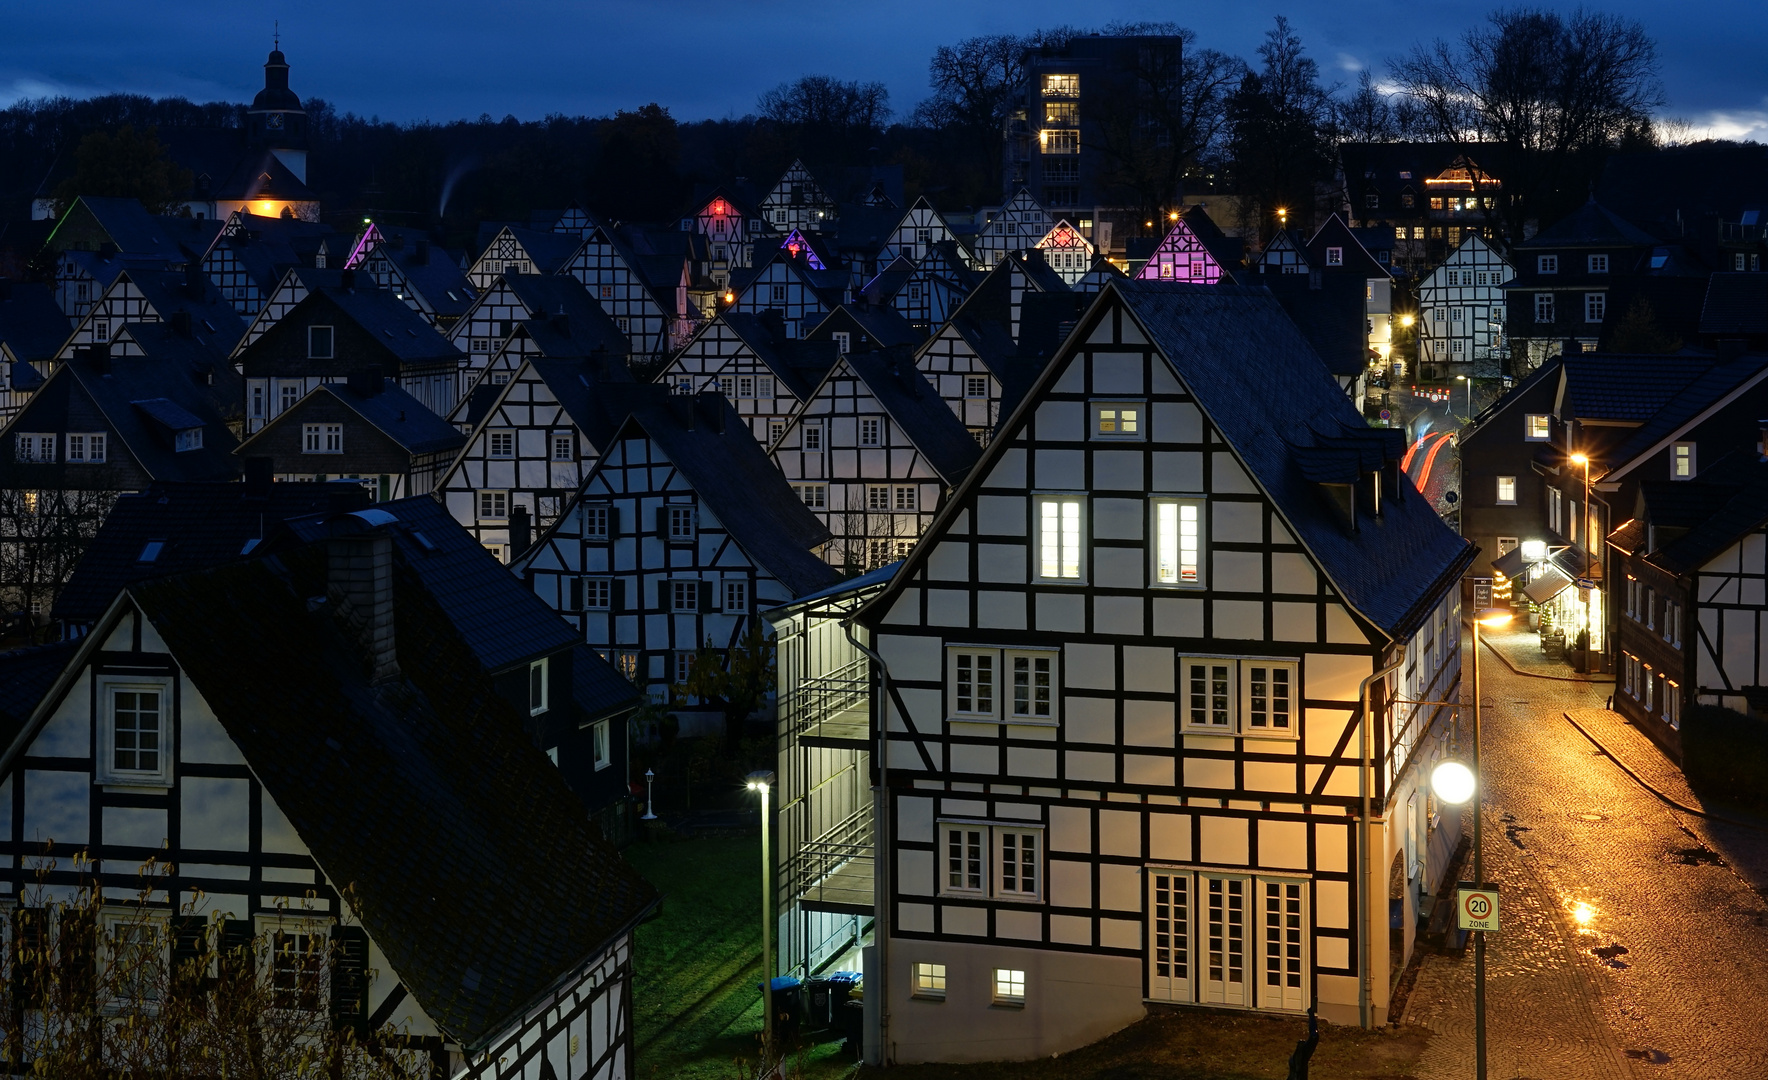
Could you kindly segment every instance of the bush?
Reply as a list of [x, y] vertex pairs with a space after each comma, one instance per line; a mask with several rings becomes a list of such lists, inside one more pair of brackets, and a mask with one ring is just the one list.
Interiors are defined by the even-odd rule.
[[1750, 804], [1768, 803], [1768, 721], [1717, 706], [1701, 705], [1688, 711], [1681, 728], [1683, 771], [1690, 781], [1703, 795]]

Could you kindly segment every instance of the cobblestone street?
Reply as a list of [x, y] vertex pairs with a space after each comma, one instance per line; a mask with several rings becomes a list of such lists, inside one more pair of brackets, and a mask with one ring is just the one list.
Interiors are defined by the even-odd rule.
[[[1571, 678], [1569, 667], [1541, 664], [1532, 633], [1497, 635], [1495, 646], [1526, 671], [1556, 672], [1560, 680], [1516, 673], [1488, 649], [1480, 660], [1485, 700], [1485, 876], [1502, 884], [1501, 932], [1488, 936], [1488, 1075], [1499, 1078], [1768, 1078], [1768, 1034], [1762, 993], [1768, 984], [1768, 904], [1757, 889], [1768, 883], [1768, 832], [1709, 820], [1668, 806], [1628, 775], [1617, 759], [1675, 801], [1768, 828], [1768, 823], [1727, 809], [1703, 807], [1672, 764], [1637, 730], [1604, 707], [1614, 684]], [[1473, 955], [1426, 955], [1403, 1019], [1437, 1033], [1417, 1069], [1420, 1080], [1459, 1080], [1473, 1076]], [[1614, 756], [1612, 760], [1565, 718], [1568, 712]]]

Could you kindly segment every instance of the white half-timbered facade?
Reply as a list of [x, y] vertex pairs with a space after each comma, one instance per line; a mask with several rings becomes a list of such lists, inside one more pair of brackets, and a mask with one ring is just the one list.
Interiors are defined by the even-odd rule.
[[598, 225], [586, 230], [583, 243], [562, 272], [580, 281], [626, 336], [634, 356], [659, 360], [681, 345], [698, 321], [689, 298], [689, 263], [682, 259], [679, 277], [668, 290], [655, 288], [640, 274], [635, 257], [613, 238], [612, 232]]
[[755, 244], [769, 231], [762, 219], [753, 215], [748, 207], [729, 191], [721, 187], [714, 190], [682, 223], [683, 231], [698, 232], [706, 242], [710, 276], [721, 288], [728, 284], [734, 271], [750, 267], [756, 256]]
[[828, 528], [832, 538], [823, 555], [832, 566], [853, 572], [870, 570], [903, 559], [932, 521], [949, 490], [965, 475], [980, 453], [977, 444], [902, 350], [846, 352], [770, 448], [770, 455], [799, 498]]
[[1501, 359], [1508, 357], [1503, 284], [1514, 276], [1513, 267], [1478, 234], [1470, 231], [1452, 254], [1423, 280], [1419, 287], [1419, 362], [1424, 363], [1467, 363]]
[[1066, 219], [1061, 219], [1035, 246], [1043, 252], [1046, 263], [1072, 288], [1093, 266], [1094, 245]]
[[592, 333], [614, 347], [608, 350], [625, 356], [629, 351], [625, 328], [611, 323], [605, 310], [578, 278], [564, 274], [523, 274], [496, 276], [463, 317], [449, 330], [449, 340], [467, 356], [460, 375], [462, 396], [478, 381], [492, 358], [504, 349], [517, 329], [530, 320], [546, 321], [559, 316], [566, 320], [566, 332], [579, 338]]
[[933, 245], [928, 256], [917, 265], [890, 299], [891, 306], [924, 335], [946, 322], [974, 288], [972, 273], [957, 254], [956, 244]]
[[784, 235], [795, 230], [829, 232], [835, 229], [837, 214], [836, 202], [823, 188], [800, 160], [795, 160], [760, 203], [761, 217], [774, 232]]
[[793, 256], [784, 249], [779, 249], [741, 283], [733, 283], [735, 298], [730, 310], [757, 316], [770, 309], [782, 312], [788, 337], [802, 337], [841, 304], [847, 276], [843, 270], [815, 270], [808, 264], [808, 255]]
[[548, 275], [556, 273], [569, 263], [571, 257], [582, 243], [581, 239], [571, 233], [522, 229], [512, 226], [506, 226], [500, 230], [466, 272], [467, 280], [476, 291], [483, 293], [491, 289], [499, 275]]
[[252, 316], [230, 359], [236, 360], [241, 352], [259, 338], [305, 298], [313, 288], [323, 285], [339, 285], [343, 279], [340, 271], [300, 267], [292, 267], [285, 271], [275, 287], [268, 293], [256, 314]]
[[867, 992], [883, 995], [865, 1046], [872, 1062], [1032, 1059], [1071, 1050], [1135, 1021], [1155, 1001], [1320, 1016], [1336, 1023], [1385, 1024], [1388, 997], [1390, 879], [1403, 882], [1402, 924], [1414, 926], [1418, 896], [1440, 882], [1459, 827], [1431, 803], [1422, 778], [1447, 750], [1447, 706], [1459, 697], [1458, 576], [1470, 553], [1399, 474], [1400, 441], [1366, 426], [1273, 299], [1260, 290], [1125, 281], [1108, 285], [879, 597], [854, 616], [876, 659], [871, 736], [880, 752], [875, 830], [879, 969], [867, 971]]
[[655, 693], [685, 680], [696, 653], [706, 646], [721, 652], [735, 647], [758, 621], [758, 612], [831, 584], [837, 575], [816, 555], [828, 532], [796, 499], [729, 404], [718, 394], [676, 395], [636, 405], [562, 517], [512, 569], [623, 672]]
[[785, 336], [785, 323], [778, 312], [754, 315], [730, 309], [713, 317], [661, 371], [657, 380], [676, 394], [720, 392], [746, 421], [760, 446], [770, 446], [780, 438], [790, 417], [798, 411], [833, 365], [838, 351], [834, 342], [815, 342]]
[[1223, 278], [1226, 269], [1194, 230], [1193, 223], [1181, 215], [1136, 277], [1146, 280], [1175, 280], [1214, 285]]
[[1283, 230], [1274, 235], [1253, 261], [1253, 270], [1260, 273], [1308, 273], [1311, 265], [1304, 241], [1297, 230]]
[[1055, 225], [1055, 219], [1034, 199], [1026, 188], [1020, 187], [1008, 202], [990, 215], [987, 223], [973, 240], [974, 257], [971, 266], [982, 273], [991, 270], [1010, 252], [1026, 250], [1036, 245]]
[[924, 196], [917, 199], [904, 214], [879, 251], [876, 265], [885, 266], [899, 257], [906, 257], [917, 265], [927, 258], [935, 245], [947, 242], [954, 243], [963, 258], [973, 261], [971, 254], [937, 209]]
[[[130, 585], [95, 625], [0, 759], [0, 784], [17, 807], [0, 833], [6, 921], [55, 945], [62, 965], [110, 963], [102, 943], [127, 926], [163, 968], [206, 955], [198, 941], [213, 931], [221, 949], [250, 949], [277, 1008], [303, 1014], [316, 1028], [352, 1029], [358, 1044], [441, 1077], [632, 1076], [630, 930], [656, 904], [655, 894], [592, 829], [581, 805], [524, 730], [530, 718], [501, 697], [422, 586], [392, 585], [391, 515], [377, 509], [352, 515], [331, 541], [285, 552], [282, 568], [257, 560]], [[328, 590], [356, 602], [354, 623], [308, 600]], [[367, 787], [351, 771], [398, 758], [416, 770], [386, 769]], [[555, 943], [536, 945], [533, 920], [557, 920]], [[502, 878], [497, 904], [479, 903], [468, 894]], [[81, 887], [101, 892], [96, 910], [74, 907]], [[391, 846], [370, 839], [389, 831], [403, 839]], [[110, 984], [125, 994], [131, 981], [122, 973]], [[483, 761], [501, 763], [488, 779]]]
[[217, 361], [229, 354], [245, 329], [243, 320], [199, 268], [184, 270], [138, 270], [121, 272], [73, 330], [53, 361], [45, 362], [44, 377], [53, 374], [55, 367], [73, 357], [77, 349], [99, 346], [109, 348], [123, 326], [133, 323], [173, 322], [189, 337], [216, 353]]

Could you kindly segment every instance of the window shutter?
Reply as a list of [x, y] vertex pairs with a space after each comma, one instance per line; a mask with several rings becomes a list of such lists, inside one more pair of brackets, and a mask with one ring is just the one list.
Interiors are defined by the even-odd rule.
[[607, 536], [610, 540], [619, 535], [619, 511], [617, 507], [610, 506], [607, 510]]
[[220, 931], [218, 969], [223, 983], [241, 979], [256, 979], [256, 973], [253, 949], [255, 940], [252, 921], [248, 920], [225, 920]]
[[671, 606], [671, 584], [669, 579], [665, 578], [658, 582], [658, 598], [657, 605], [660, 610], [668, 612]]
[[568, 580], [568, 597], [567, 610], [576, 612], [584, 610], [584, 580], [580, 577], [573, 577]]
[[615, 578], [611, 584], [610, 606], [612, 610], [617, 611], [624, 609], [625, 605], [625, 578]]
[[96, 911], [64, 909], [58, 923], [56, 937], [57, 965], [64, 1003], [79, 1009], [90, 1008], [95, 998], [97, 969], [96, 942]]
[[704, 613], [710, 613], [714, 611], [713, 602], [713, 582], [702, 580], [699, 584], [699, 612]]
[[175, 997], [188, 998], [200, 992], [207, 980], [207, 920], [200, 916], [173, 916], [169, 925], [171, 941], [171, 987]]
[[333, 967], [330, 991], [331, 1018], [334, 1030], [350, 1029], [366, 1035], [368, 1021], [368, 980], [367, 976], [369, 941], [365, 931], [361, 927], [337, 926], [332, 931]]
[[9, 944], [12, 950], [10, 969], [14, 1007], [32, 1008], [41, 1006], [48, 970], [46, 964], [49, 944], [47, 910], [41, 907], [22, 907], [13, 912], [12, 938]]
[[668, 519], [669, 507], [665, 505], [657, 509], [655, 523], [656, 534], [661, 538], [668, 539]]

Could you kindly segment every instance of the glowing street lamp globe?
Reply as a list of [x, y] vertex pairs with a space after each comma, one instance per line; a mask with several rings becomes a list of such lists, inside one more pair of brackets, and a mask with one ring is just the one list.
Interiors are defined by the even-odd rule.
[[1454, 760], [1441, 762], [1434, 770], [1431, 779], [1432, 788], [1439, 799], [1451, 805], [1459, 805], [1465, 803], [1473, 796], [1476, 786], [1475, 776], [1465, 764]]

